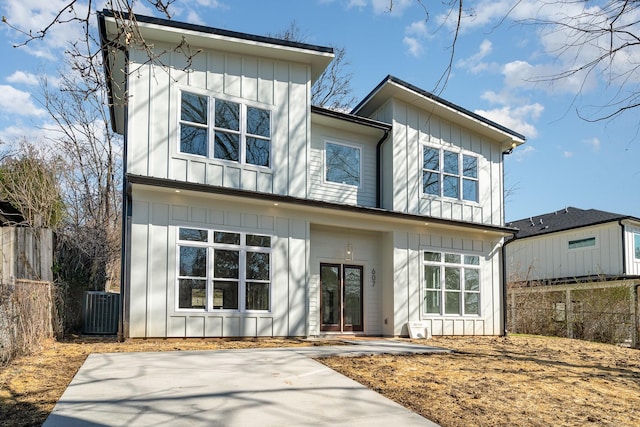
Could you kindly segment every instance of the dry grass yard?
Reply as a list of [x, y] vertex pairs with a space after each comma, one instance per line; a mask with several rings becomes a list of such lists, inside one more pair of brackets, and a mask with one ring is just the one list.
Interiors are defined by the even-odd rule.
[[[564, 339], [524, 336], [512, 336], [507, 338], [485, 337], [433, 338], [427, 344], [453, 349], [454, 353], [411, 356], [336, 357], [320, 360], [325, 364], [438, 423], [445, 426], [640, 426], [640, 351], [608, 345]], [[256, 340], [159, 340], [131, 341], [123, 343], [86, 340], [47, 343], [38, 354], [16, 360], [8, 366], [0, 368], [0, 426], [39, 426], [45, 419], [87, 356], [94, 352], [207, 350], [226, 348], [273, 347], [310, 345], [308, 341], [260, 339]]]

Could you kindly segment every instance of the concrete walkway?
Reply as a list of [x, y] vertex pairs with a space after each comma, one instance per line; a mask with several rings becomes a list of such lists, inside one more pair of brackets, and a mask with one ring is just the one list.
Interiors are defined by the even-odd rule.
[[268, 349], [91, 354], [80, 369], [44, 424], [45, 427], [64, 426], [233, 426], [435, 426], [435, 424], [311, 359], [330, 355], [407, 354], [441, 352], [447, 350], [389, 340], [354, 340], [347, 345]]

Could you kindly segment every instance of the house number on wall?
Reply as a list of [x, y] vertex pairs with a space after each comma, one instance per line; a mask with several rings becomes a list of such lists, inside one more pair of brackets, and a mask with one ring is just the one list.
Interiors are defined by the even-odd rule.
[[376, 273], [375, 269], [372, 269], [371, 275], [372, 283], [372, 287], [375, 287], [376, 279]]

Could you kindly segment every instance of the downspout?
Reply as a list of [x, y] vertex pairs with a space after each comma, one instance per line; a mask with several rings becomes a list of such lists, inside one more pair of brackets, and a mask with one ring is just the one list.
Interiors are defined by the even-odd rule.
[[627, 263], [626, 255], [625, 234], [625, 228], [622, 222], [624, 220], [619, 220], [618, 222], [621, 228], [621, 234], [622, 254], [622, 258], [623, 262], [622, 269], [622, 275], [625, 276], [627, 275], [627, 266], [626, 261]]
[[382, 193], [381, 189], [382, 185], [382, 160], [381, 155], [382, 145], [387, 138], [389, 134], [389, 130], [385, 128], [384, 134], [377, 144], [376, 149], [376, 204], [377, 209], [382, 207], [382, 199], [381, 201]]
[[[121, 305], [120, 316], [121, 316], [118, 335], [120, 342], [129, 337], [129, 319], [130, 297], [130, 270], [131, 262], [130, 258], [131, 248], [132, 205], [132, 187], [127, 178], [128, 130], [128, 99], [124, 107], [123, 128], [122, 180], [123, 201], [122, 199], [122, 236], [121, 244], [122, 248], [121, 257], [121, 287], [120, 291]], [[129, 82], [128, 77], [129, 51], [125, 49], [125, 89], [125, 93], [128, 93], [128, 86]]]
[[[508, 281], [507, 272], [507, 268], [506, 245], [511, 241], [516, 240], [515, 233], [511, 239], [504, 241], [501, 248], [501, 256], [502, 266], [501, 270], [502, 280], [502, 326], [501, 336], [507, 336], [508, 326], [508, 304], [507, 285]], [[502, 204], [502, 221], [506, 222], [505, 213], [505, 167], [504, 163], [505, 156], [511, 154], [516, 145], [514, 143], [510, 148], [502, 152]]]

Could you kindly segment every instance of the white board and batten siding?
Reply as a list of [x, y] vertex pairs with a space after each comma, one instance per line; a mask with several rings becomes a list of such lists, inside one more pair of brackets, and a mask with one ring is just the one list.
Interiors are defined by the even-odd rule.
[[[129, 337], [224, 337], [251, 336], [306, 336], [307, 283], [308, 243], [309, 226], [305, 220], [282, 217], [267, 209], [240, 203], [231, 203], [167, 193], [134, 189], [132, 229]], [[186, 310], [177, 309], [177, 299], [177, 230], [180, 226], [239, 232], [244, 231], [272, 236], [272, 252], [271, 311], [257, 312]]]
[[[378, 120], [389, 121], [392, 116], [393, 128], [393, 143], [386, 143], [383, 147], [384, 159], [382, 192], [384, 208], [413, 214], [426, 215], [449, 220], [464, 221], [500, 226], [504, 224], [502, 195], [503, 191], [502, 156], [499, 143], [463, 128], [456, 124], [397, 100], [385, 104], [372, 117]], [[431, 147], [445, 149], [478, 157], [479, 201], [475, 202], [424, 195], [422, 191], [422, 148], [426, 145]]]
[[[368, 136], [353, 132], [349, 132], [313, 123], [312, 127], [309, 163], [309, 198], [324, 201], [349, 205], [354, 205], [370, 207], [376, 207], [376, 147], [377, 141]], [[335, 143], [353, 147], [360, 149], [360, 186], [347, 185], [326, 181], [325, 173], [326, 169], [325, 148], [326, 143]]]
[[[557, 278], [567, 278], [592, 275], [623, 275], [623, 268], [622, 233], [617, 222], [603, 224], [512, 241], [506, 247], [506, 258], [509, 281], [535, 280]], [[585, 247], [569, 249], [569, 242], [571, 241], [595, 238], [595, 245]]]
[[637, 257], [635, 243], [636, 235], [640, 240], [640, 222], [633, 220], [635, 221], [624, 221], [624, 240], [625, 250], [624, 250], [626, 258], [625, 262], [626, 264], [626, 274], [629, 275], [640, 276], [640, 256]]
[[[168, 70], [156, 64], [149, 64], [143, 52], [132, 50], [129, 83], [129, 116], [127, 170], [131, 174], [206, 184], [306, 198], [307, 184], [308, 142], [310, 133], [309, 104], [310, 70], [308, 65], [268, 59], [241, 56], [230, 53], [213, 51], [209, 49], [196, 55], [188, 65], [183, 54], [174, 52], [162, 56], [163, 65], [168, 66]], [[271, 168], [261, 167], [179, 153], [179, 131], [180, 97], [181, 89], [271, 110]], [[161, 52], [167, 47], [160, 44], [155, 48]]]

